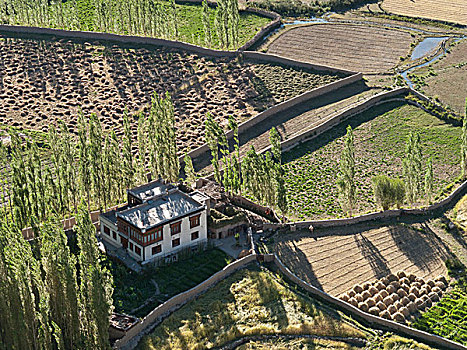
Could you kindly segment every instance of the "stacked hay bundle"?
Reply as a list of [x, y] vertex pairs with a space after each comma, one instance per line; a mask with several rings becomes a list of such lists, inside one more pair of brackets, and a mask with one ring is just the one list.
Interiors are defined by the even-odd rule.
[[367, 282], [362, 285], [356, 285], [349, 291], [341, 295], [340, 299], [347, 302], [363, 311], [374, 315], [401, 323], [405, 323], [427, 308], [431, 307], [435, 303], [439, 301], [448, 285], [446, 278], [440, 275], [434, 280], [424, 280], [412, 274], [408, 274], [403, 271], [400, 271], [395, 274], [390, 274], [383, 278], [372, 283]]

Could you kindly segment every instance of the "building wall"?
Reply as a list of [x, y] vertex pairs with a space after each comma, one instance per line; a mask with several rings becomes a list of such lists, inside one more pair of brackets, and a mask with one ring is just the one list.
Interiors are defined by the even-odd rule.
[[[200, 244], [207, 241], [207, 217], [206, 210], [200, 211], [200, 225], [190, 229], [190, 222], [189, 218], [193, 215], [182, 218], [181, 232], [172, 236], [170, 230], [170, 223], [163, 226], [163, 240], [145, 247], [145, 260], [159, 259], [160, 258], [191, 246]], [[162, 245], [162, 249], [160, 253], [152, 256], [152, 248], [158, 245]], [[180, 245], [172, 249], [172, 240], [180, 237]], [[195, 240], [191, 241], [191, 234], [197, 231], [199, 232], [199, 238]]]
[[[116, 247], [121, 247], [121, 243], [118, 230], [116, 225], [115, 225], [101, 216], [100, 219], [100, 237], [111, 244]], [[109, 228], [110, 232], [110, 235], [107, 235], [104, 230], [104, 226], [105, 227]], [[117, 233], [116, 234], [117, 240], [113, 240], [113, 232]]]

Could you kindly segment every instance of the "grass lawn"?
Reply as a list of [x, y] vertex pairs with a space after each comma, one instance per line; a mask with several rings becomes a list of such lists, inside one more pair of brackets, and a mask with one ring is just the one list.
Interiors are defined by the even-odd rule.
[[[168, 266], [144, 270], [144, 272], [140, 274], [133, 272], [117, 261], [106, 258], [105, 265], [109, 268], [114, 280], [114, 304], [116, 312], [130, 313], [141, 318], [157, 306], [172, 297], [195, 286], [226, 266], [231, 262], [231, 258], [221, 251], [217, 249], [211, 249], [203, 252], [197, 253], [190, 257]], [[149, 298], [154, 298], [146, 306], [139, 309]], [[154, 282], [156, 282], [159, 288], [160, 294], [156, 295], [157, 289]]]
[[378, 209], [374, 201], [371, 180], [373, 176], [383, 174], [394, 177], [402, 177], [401, 159], [404, 155], [407, 136], [411, 130], [420, 133], [424, 158], [433, 157], [434, 175], [435, 179], [434, 192], [436, 193], [459, 174], [460, 166], [460, 139], [461, 129], [435, 117], [413, 106], [400, 102], [388, 102], [363, 113], [311, 141], [304, 143], [283, 155], [285, 166], [289, 205], [291, 217], [298, 219], [338, 217], [344, 215], [337, 199], [338, 195], [336, 183], [339, 172], [339, 161], [343, 146], [343, 138], [347, 125], [350, 124], [354, 130], [356, 158], [357, 206], [355, 213], [362, 213]]

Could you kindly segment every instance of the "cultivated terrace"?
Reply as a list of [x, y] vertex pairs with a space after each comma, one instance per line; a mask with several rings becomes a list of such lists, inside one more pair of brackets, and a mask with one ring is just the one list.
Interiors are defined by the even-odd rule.
[[461, 0], [0, 0], [0, 350], [177, 349], [467, 349], [467, 1]]

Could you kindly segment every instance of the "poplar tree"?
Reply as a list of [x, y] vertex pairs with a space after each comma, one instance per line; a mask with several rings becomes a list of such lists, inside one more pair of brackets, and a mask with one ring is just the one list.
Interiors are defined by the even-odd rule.
[[99, 120], [96, 114], [92, 113], [90, 117], [89, 124], [89, 164], [90, 168], [91, 178], [92, 187], [94, 191], [94, 195], [100, 210], [102, 207], [105, 195], [103, 173], [102, 150], [103, 152], [102, 140], [103, 142], [102, 133], [102, 128]]
[[138, 180], [141, 184], [147, 182], [146, 173], [146, 161], [147, 149], [146, 134], [147, 136], [146, 129], [146, 120], [144, 114], [140, 112], [138, 119], [138, 128], [137, 132], [138, 148]]
[[122, 163], [124, 178], [124, 185], [125, 189], [131, 188], [134, 184], [135, 170], [135, 166], [132, 151], [132, 137], [130, 123], [127, 109], [125, 108], [124, 112], [123, 121], [123, 127], [124, 131], [122, 145], [122, 157], [123, 165]]
[[78, 262], [80, 274], [79, 295], [79, 304], [82, 339], [84, 339], [84, 348], [109, 349], [110, 347], [108, 336], [109, 321], [112, 310], [112, 296], [113, 292], [112, 279], [107, 269], [101, 267], [96, 235], [96, 229], [90, 219], [89, 213], [82, 202], [78, 209], [76, 231], [79, 250]]
[[347, 128], [347, 132], [344, 141], [344, 146], [339, 164], [340, 170], [340, 174], [337, 183], [341, 205], [344, 212], [352, 216], [352, 212], [355, 205], [356, 199], [355, 170], [355, 155], [353, 131], [350, 125]]
[[80, 109], [78, 115], [78, 152], [79, 160], [78, 164], [79, 172], [79, 182], [81, 185], [83, 190], [86, 195], [88, 208], [90, 207], [91, 183], [91, 166], [89, 156], [89, 149], [87, 140], [88, 136], [88, 125], [85, 120], [84, 115]]
[[211, 162], [214, 169], [214, 176], [216, 181], [220, 184], [222, 183], [221, 178], [220, 172], [219, 155], [219, 139], [220, 135], [223, 131], [221, 130], [219, 126], [214, 120], [210, 113], [206, 114], [205, 129], [205, 139], [211, 151], [212, 158]]
[[205, 45], [210, 48], [212, 45], [212, 34], [211, 29], [210, 12], [207, 0], [203, 0], [202, 3], [202, 17], [203, 27], [204, 33]]
[[426, 167], [425, 180], [425, 190], [426, 200], [428, 204], [431, 203], [432, 196], [433, 190], [433, 183], [434, 179], [433, 168], [433, 160], [431, 156], [427, 161]]
[[191, 186], [196, 180], [196, 173], [195, 173], [191, 157], [186, 153], [185, 152], [184, 160], [185, 166], [184, 171], [185, 169], [185, 181], [186, 185]]
[[281, 144], [280, 146], [281, 139], [279, 134], [276, 128], [274, 127], [270, 129], [269, 138], [271, 146], [271, 151], [274, 157], [275, 163], [276, 161], [280, 165], [282, 161], [281, 158]]
[[423, 180], [422, 165], [422, 152], [420, 143], [420, 135], [417, 133], [410, 132], [406, 145], [405, 156], [402, 162], [403, 164], [403, 172], [406, 191], [406, 196], [409, 203], [413, 204], [419, 197], [422, 187]]
[[466, 115], [463, 119], [462, 131], [461, 138], [461, 174], [462, 178], [465, 178], [467, 173], [467, 101], [466, 103]]
[[44, 280], [45, 288], [50, 297], [49, 303], [50, 307], [50, 317], [55, 324], [54, 329], [55, 333], [59, 332], [55, 339], [57, 343], [63, 340], [63, 345], [68, 349], [72, 349], [77, 348], [80, 342], [80, 329], [78, 307], [78, 288], [77, 283], [76, 260], [67, 245], [67, 237], [62, 229], [48, 222], [41, 227], [40, 234], [41, 240], [40, 251], [42, 266], [44, 273]]
[[77, 168], [76, 164], [77, 160], [76, 148], [77, 144], [73, 139], [65, 123], [61, 119], [58, 123], [60, 134], [60, 138], [63, 162], [62, 163], [64, 174], [64, 188], [68, 193], [67, 198], [71, 199], [71, 204], [74, 211], [76, 212], [77, 206], [77, 198], [79, 189]]

